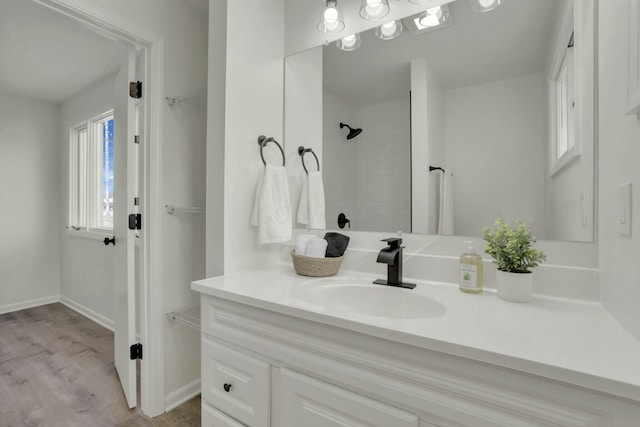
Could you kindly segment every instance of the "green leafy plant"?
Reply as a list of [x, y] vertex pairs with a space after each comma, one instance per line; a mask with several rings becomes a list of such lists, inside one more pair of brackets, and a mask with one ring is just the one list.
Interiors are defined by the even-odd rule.
[[513, 228], [498, 217], [493, 228], [485, 227], [483, 230], [484, 239], [488, 242], [485, 252], [493, 257], [498, 269], [505, 272], [522, 273], [531, 273], [530, 269], [537, 267], [540, 263], [546, 259], [546, 255], [541, 251], [534, 249], [532, 246], [535, 241], [526, 223], [517, 221]]

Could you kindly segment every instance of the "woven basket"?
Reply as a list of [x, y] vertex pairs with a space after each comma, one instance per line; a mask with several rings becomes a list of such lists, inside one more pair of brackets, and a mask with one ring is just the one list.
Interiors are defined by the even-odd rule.
[[335, 275], [339, 270], [343, 260], [344, 256], [331, 258], [320, 258], [308, 257], [297, 254], [292, 250], [291, 255], [295, 271], [299, 275], [315, 277], [326, 277]]

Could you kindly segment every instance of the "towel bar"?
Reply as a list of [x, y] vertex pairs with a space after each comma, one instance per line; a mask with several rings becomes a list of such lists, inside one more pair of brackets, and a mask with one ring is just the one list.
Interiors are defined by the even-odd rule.
[[260, 146], [260, 154], [263, 162], [266, 167], [266, 162], [264, 157], [263, 154], [263, 148], [270, 142], [274, 142], [278, 147], [279, 148], [282, 155], [283, 163], [282, 165], [284, 168], [285, 164], [285, 155], [282, 146], [272, 137], [268, 137], [268, 138], [261, 134], [258, 138], [258, 143]]
[[312, 148], [306, 148], [302, 146], [298, 146], [298, 153], [301, 157], [302, 164], [305, 171], [308, 175], [308, 171], [305, 164], [304, 159], [304, 155], [309, 152], [313, 155], [316, 161], [317, 166], [317, 170], [320, 171], [320, 167], [318, 158]]

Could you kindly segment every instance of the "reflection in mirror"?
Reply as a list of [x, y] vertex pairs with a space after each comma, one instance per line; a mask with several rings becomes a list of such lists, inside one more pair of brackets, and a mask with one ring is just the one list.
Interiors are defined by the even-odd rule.
[[[489, 13], [474, 13], [466, 0], [448, 3], [452, 23], [415, 36], [407, 27], [396, 39], [385, 41], [376, 37], [373, 29], [360, 34], [362, 46], [351, 52], [340, 51], [334, 43], [287, 58], [285, 76], [285, 138], [289, 147], [310, 138], [295, 123], [322, 129], [321, 147], [313, 147], [321, 156], [325, 189], [327, 226], [333, 227], [340, 211], [350, 218], [352, 230], [481, 236], [482, 228], [492, 224], [497, 216], [509, 221], [520, 219], [528, 223], [539, 239], [593, 241], [593, 99], [594, 95], [593, 8], [592, 0], [510, 0]], [[350, 132], [341, 122], [363, 131], [348, 140]]]

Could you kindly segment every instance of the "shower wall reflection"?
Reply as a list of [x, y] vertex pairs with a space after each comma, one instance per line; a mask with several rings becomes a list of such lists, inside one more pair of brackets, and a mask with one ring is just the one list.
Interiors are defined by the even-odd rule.
[[[359, 231], [377, 231], [402, 230], [408, 233], [411, 229], [411, 171], [407, 166], [410, 162], [410, 101], [408, 96], [390, 101], [364, 105], [355, 105], [325, 89], [323, 99], [323, 147], [325, 196], [327, 219], [330, 224], [343, 211], [351, 221], [351, 229]], [[362, 128], [363, 132], [351, 140], [347, 140], [345, 130], [339, 127], [340, 122], [347, 122], [353, 127]]]

